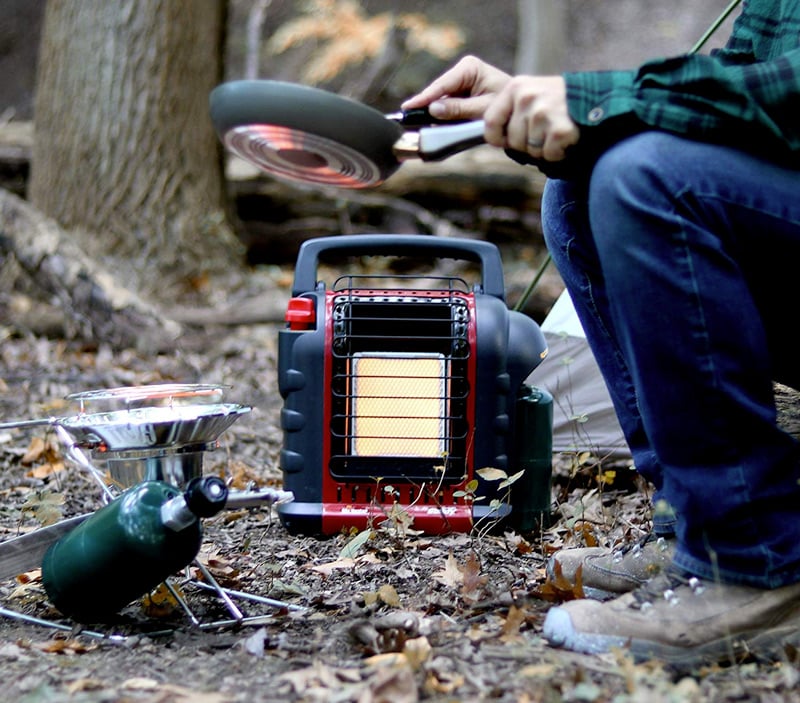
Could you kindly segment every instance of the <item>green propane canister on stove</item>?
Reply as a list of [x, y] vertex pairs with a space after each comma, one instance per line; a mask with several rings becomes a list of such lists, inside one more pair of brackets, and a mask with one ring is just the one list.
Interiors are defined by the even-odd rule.
[[522, 385], [516, 401], [516, 413], [515, 436], [517, 455], [516, 471], [524, 470], [523, 474], [512, 486], [512, 520], [514, 528], [521, 533], [530, 533], [548, 526], [550, 520], [552, 479], [553, 415], [553, 396], [545, 390], [527, 385]]
[[107, 505], [99, 509], [76, 528], [51, 546], [45, 554], [42, 565], [42, 581], [50, 602], [63, 614], [81, 622], [95, 622], [114, 614], [136, 599], [148, 593], [167, 578], [190, 564], [198, 554], [202, 541], [202, 527], [200, 518], [213, 516], [225, 507], [228, 491], [223, 481], [216, 476], [194, 478], [183, 491], [163, 481], [145, 481], [130, 488]]

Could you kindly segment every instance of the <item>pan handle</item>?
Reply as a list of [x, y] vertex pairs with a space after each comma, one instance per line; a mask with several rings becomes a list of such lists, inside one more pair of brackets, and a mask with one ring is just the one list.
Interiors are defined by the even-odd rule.
[[334, 252], [344, 255], [381, 255], [418, 256], [422, 254], [440, 258], [452, 258], [480, 263], [482, 293], [504, 300], [505, 293], [501, 255], [496, 246], [486, 241], [457, 238], [442, 238], [429, 235], [397, 234], [364, 234], [309, 239], [301, 245], [296, 264], [292, 295], [296, 297], [302, 294], [316, 289], [317, 271], [320, 257], [323, 253]]
[[423, 128], [419, 130], [419, 157], [424, 161], [438, 161], [478, 145], [485, 143], [484, 134], [485, 125], [483, 120], [477, 120], [463, 123]]

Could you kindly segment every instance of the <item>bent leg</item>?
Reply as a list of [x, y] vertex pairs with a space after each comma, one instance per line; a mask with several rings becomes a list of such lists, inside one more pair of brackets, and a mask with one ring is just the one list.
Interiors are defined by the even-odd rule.
[[[789, 297], [792, 270], [800, 259], [800, 173], [781, 169], [735, 150], [687, 141], [667, 134], [646, 133], [622, 142], [604, 155], [593, 170], [588, 197], [588, 225], [597, 255], [565, 270], [563, 253], [554, 255], [570, 290], [581, 292], [579, 313], [597, 355], [616, 402], [624, 401], [623, 413], [638, 409], [641, 428], [661, 467], [663, 495], [678, 514], [676, 565], [700, 576], [771, 587], [800, 580], [800, 466], [797, 443], [777, 427], [771, 381], [784, 371], [789, 331], [776, 325], [797, 303]], [[614, 371], [598, 329], [606, 325], [623, 361], [618, 366], [630, 376]], [[574, 241], [568, 254], [573, 265], [578, 254]], [[603, 281], [603, 295], [599, 296], [593, 280]], [[550, 223], [549, 246], [558, 243]], [[584, 280], [572, 278], [581, 269]], [[581, 254], [589, 248], [581, 241]]]
[[[643, 428], [633, 381], [616, 337], [597, 251], [589, 223], [588, 196], [588, 184], [579, 182], [550, 180], [545, 185], [542, 202], [542, 227], [548, 249], [568, 291], [606, 385], [637, 470], [656, 486], [656, 504], [662, 481], [661, 471]], [[670, 535], [674, 529], [672, 516], [667, 511], [656, 511], [654, 518], [654, 530], [659, 534]]]

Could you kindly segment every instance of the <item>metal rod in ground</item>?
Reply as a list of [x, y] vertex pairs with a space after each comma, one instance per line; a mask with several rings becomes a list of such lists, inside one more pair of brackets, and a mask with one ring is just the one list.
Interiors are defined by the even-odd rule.
[[91, 476], [99, 486], [103, 494], [104, 499], [108, 502], [113, 500], [118, 496], [104, 481], [102, 472], [95, 467], [65, 429], [61, 425], [55, 424], [55, 431], [57, 435], [66, 448], [70, 458]]
[[[742, 1], [743, 0], [732, 0], [730, 3], [709, 27], [697, 42], [688, 52], [690, 54], [697, 54], [711, 37]], [[534, 290], [545, 270], [551, 261], [551, 256], [548, 254], [542, 265], [532, 281], [514, 308], [517, 312], [521, 310]]]
[[4, 422], [0, 423], [0, 430], [7, 429], [12, 429], [50, 425], [56, 422], [56, 418], [47, 418], [45, 419], [33, 419], [18, 421]]
[[694, 46], [690, 49], [689, 54], [695, 54], [700, 50], [714, 33], [718, 30], [721, 25], [741, 2], [741, 0], [733, 0], [730, 4], [712, 24]]
[[205, 579], [211, 587], [223, 601], [231, 614], [235, 620], [240, 621], [245, 617], [230, 597], [217, 581], [206, 567], [197, 559], [193, 562], [202, 573]]
[[[305, 607], [245, 592], [224, 588], [221, 589], [231, 597], [260, 603], [278, 608], [284, 608], [288, 610], [301, 611], [308, 610]], [[198, 581], [193, 581], [193, 585], [205, 590], [217, 590], [208, 584]]]
[[168, 578], [164, 583], [165, 586], [181, 607], [194, 626], [200, 626], [200, 621], [191, 609], [187, 602], [169, 580]]
[[[0, 615], [8, 618], [15, 619], [25, 622], [63, 631], [71, 632], [75, 631], [75, 634], [79, 634], [114, 642], [125, 642], [132, 636], [108, 634], [91, 630], [83, 629], [76, 630], [75, 626], [59, 623], [28, 615], [0, 607]], [[142, 633], [149, 637], [165, 636], [174, 634], [174, 630], [164, 630]]]
[[274, 615], [262, 615], [260, 616], [253, 616], [245, 617], [240, 620], [223, 620], [201, 623], [198, 627], [202, 630], [217, 629], [231, 627], [268, 624], [274, 622]]

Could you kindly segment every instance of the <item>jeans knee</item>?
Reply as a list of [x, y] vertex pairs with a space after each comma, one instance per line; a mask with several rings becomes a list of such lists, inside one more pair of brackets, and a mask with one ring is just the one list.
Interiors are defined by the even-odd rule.
[[676, 170], [676, 162], [681, 159], [682, 145], [686, 142], [678, 137], [665, 133], [654, 131], [640, 134], [622, 141], [610, 148], [598, 159], [590, 178], [590, 202], [600, 203], [605, 202], [614, 203], [620, 201], [627, 202], [642, 192], [652, 193], [670, 190], [669, 182]]
[[590, 179], [588, 199], [591, 227], [599, 246], [614, 246], [614, 241], [623, 237], [632, 246], [632, 239], [638, 235], [646, 238], [650, 234], [640, 226], [643, 219], [671, 211], [680, 185], [674, 177], [676, 153], [680, 151], [679, 138], [665, 133], [655, 132], [646, 132], [623, 141], [606, 151], [596, 163]]

